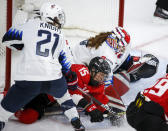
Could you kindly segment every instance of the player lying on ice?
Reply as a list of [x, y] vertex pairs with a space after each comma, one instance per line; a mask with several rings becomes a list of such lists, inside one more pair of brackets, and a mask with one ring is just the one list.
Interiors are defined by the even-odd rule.
[[136, 101], [131, 102], [127, 109], [126, 114], [127, 120], [130, 125], [138, 131], [168, 131], [168, 88], [168, 65], [166, 75], [160, 78], [154, 85], [149, 88], [148, 88], [143, 91], [139, 92], [135, 100]]
[[105, 92], [109, 99], [112, 107], [113, 106], [124, 111], [125, 107], [120, 97], [123, 95], [129, 90], [129, 86], [130, 82], [134, 82], [137, 81], [142, 78], [147, 78], [152, 76], [156, 73], [159, 61], [156, 57], [150, 54], [147, 54], [141, 57], [133, 56], [132, 57], [130, 53], [131, 51], [131, 47], [130, 36], [126, 30], [121, 27], [116, 27], [116, 28], [109, 32], [103, 32], [95, 36], [83, 41], [78, 44], [77, 44], [71, 49], [72, 51], [74, 62], [77, 64], [82, 64], [86, 63], [89, 64], [90, 60], [95, 57], [98, 56], [103, 57], [107, 59], [110, 65], [112, 72], [109, 76], [109, 77], [105, 82], [106, 87]]
[[[66, 44], [65, 39], [63, 35], [60, 30], [64, 24], [65, 20], [64, 13], [61, 7], [54, 3], [44, 3], [40, 10], [40, 14], [39, 18], [35, 19], [30, 19], [25, 23], [21, 25], [16, 25], [11, 27], [7, 33], [3, 36], [2, 44], [16, 51], [17, 55], [18, 62], [17, 64], [15, 78], [14, 77], [15, 82], [9, 90], [4, 98], [2, 98], [2, 94], [0, 94], [0, 131], [4, 129], [5, 123], [12, 114], [19, 110], [23, 107], [35, 97], [42, 93], [46, 93], [52, 95], [57, 101], [61, 106], [65, 114], [72, 125], [76, 131], [83, 131], [85, 130], [84, 126], [80, 123], [80, 118], [75, 105], [67, 89], [67, 83], [65, 78], [62, 73], [62, 67], [66, 73], [64, 75], [69, 78], [73, 77], [74, 73], [70, 70], [71, 64], [71, 59], [66, 50]], [[59, 61], [61, 57], [65, 58], [63, 62]], [[77, 78], [73, 80], [77, 82]], [[63, 105], [67, 106], [65, 109]]]
[[[68, 82], [68, 88], [74, 102], [77, 106], [78, 107], [82, 108], [90, 117], [90, 121], [93, 122], [100, 122], [104, 120], [103, 114], [107, 114], [108, 112], [105, 108], [101, 107], [98, 103], [94, 102], [90, 101], [92, 100], [86, 95], [87, 93], [103, 104], [108, 106], [108, 98], [105, 96], [104, 91], [104, 81], [110, 72], [111, 72], [110, 67], [107, 61], [103, 58], [99, 57], [95, 57], [90, 62], [88, 67], [84, 65], [80, 64], [74, 64], [71, 66], [71, 70], [77, 74], [73, 74], [78, 78], [78, 86], [75, 84], [69, 84]], [[36, 120], [41, 118], [44, 114], [46, 109], [50, 103], [56, 101], [53, 98], [45, 94], [41, 94], [38, 96], [25, 106], [24, 109], [19, 111], [15, 113], [15, 115], [19, 120], [20, 122], [28, 124], [35, 122]], [[81, 92], [82, 91], [78, 88], [82, 89], [85, 93]], [[72, 82], [74, 78], [77, 79], [73, 76]]]

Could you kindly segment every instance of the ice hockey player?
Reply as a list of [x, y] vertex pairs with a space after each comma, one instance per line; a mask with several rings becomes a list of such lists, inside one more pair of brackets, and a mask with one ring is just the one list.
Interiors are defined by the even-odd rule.
[[[76, 44], [72, 50], [74, 61], [77, 64], [81, 64], [86, 63], [88, 64], [90, 60], [94, 57], [98, 56], [102, 57], [103, 56], [110, 61], [111, 68], [113, 72], [118, 72], [122, 70], [126, 70], [126, 71], [131, 68], [130, 67], [135, 64], [134, 62], [135, 60], [136, 64], [140, 64], [142, 62], [147, 64], [144, 68], [149, 68], [150, 71], [147, 72], [146, 77], [153, 75], [156, 71], [156, 67], [158, 63], [158, 59], [151, 55], [144, 56], [147, 57], [149, 57], [149, 59], [143, 59], [143, 60], [136, 57], [134, 59], [134, 57], [130, 55], [131, 50], [130, 36], [127, 32], [126, 30], [121, 27], [117, 27], [110, 32], [103, 32], [95, 36], [83, 41], [78, 44]], [[142, 77], [138, 75], [140, 74], [135, 73], [135, 71], [134, 69], [134, 74], [130, 73], [130, 81], [135, 81], [140, 79]], [[151, 66], [149, 65], [155, 66], [155, 68], [150, 70]], [[148, 62], [151, 60], [152, 58], [152, 62]], [[154, 64], [151, 63], [153, 62]], [[147, 74], [150, 73], [149, 75]]]
[[[30, 101], [37, 95], [42, 93], [46, 93], [51, 95], [55, 97], [64, 110], [64, 113], [67, 117], [76, 131], [84, 131], [85, 129], [80, 120], [75, 104], [73, 102], [67, 89], [67, 83], [75, 84], [77, 84], [77, 79], [74, 79], [74, 73], [70, 70], [71, 64], [71, 58], [67, 55], [66, 46], [65, 40], [63, 35], [60, 30], [64, 24], [65, 20], [64, 10], [59, 6], [55, 3], [50, 3], [48, 2], [43, 4], [40, 10], [40, 19], [31, 19], [24, 24], [11, 27], [8, 31], [4, 36], [2, 41], [4, 45], [14, 50], [18, 51], [17, 57], [18, 61], [15, 77], [15, 82], [9, 90], [5, 97], [1, 100], [0, 105], [0, 131], [4, 128], [5, 124], [10, 116], [14, 113], [20, 109]], [[64, 73], [65, 77], [70, 78], [66, 81], [62, 73], [62, 68], [64, 69]], [[63, 105], [68, 105], [66, 106], [70, 108], [64, 108]], [[62, 61], [58, 60], [64, 60]]]
[[[104, 81], [107, 77], [108, 75], [111, 71], [110, 66], [106, 60], [104, 58], [100, 57], [96, 57], [92, 59], [91, 60], [88, 67], [84, 65], [74, 64], [72, 65], [71, 70], [77, 74], [78, 78], [78, 84], [81, 89], [92, 96], [105, 105], [107, 105], [109, 101], [109, 100], [105, 94], [104, 89]], [[70, 86], [68, 88], [73, 100], [78, 107], [80, 107], [84, 108], [86, 113], [91, 117], [90, 121], [93, 122], [100, 122], [104, 119], [102, 114], [107, 112], [105, 108], [102, 107], [97, 103], [93, 101], [93, 104], [89, 98], [88, 100], [86, 95], [84, 94], [79, 90], [74, 90], [74, 88]]]
[[[71, 70], [77, 74], [78, 81], [78, 85], [81, 89], [95, 98], [105, 105], [107, 105], [109, 100], [108, 99], [104, 93], [104, 80], [108, 75], [111, 71], [110, 66], [107, 61], [103, 58], [99, 57], [94, 57], [90, 62], [88, 66], [88, 67], [84, 65], [80, 64], [74, 64], [71, 66]], [[41, 118], [44, 114], [45, 110], [52, 101], [53, 103], [54, 99], [45, 94], [40, 94], [34, 99], [24, 107], [24, 110], [21, 110], [15, 113], [15, 115], [19, 120], [21, 122], [26, 124], [30, 124]], [[92, 103], [90, 98], [89, 98], [79, 90], [78, 90], [76, 86], [72, 85], [69, 85], [68, 88], [73, 100], [77, 106], [85, 110], [86, 114], [90, 115], [90, 121], [93, 122], [99, 122], [103, 121], [104, 117], [103, 116], [104, 113], [108, 113], [105, 108], [103, 108], [98, 104], [94, 102]]]
[[127, 120], [130, 125], [138, 131], [168, 131], [168, 123], [167, 125], [168, 117], [168, 67], [167, 69], [167, 74], [159, 79], [158, 80], [154, 85], [149, 88], [148, 88], [143, 91], [139, 92], [135, 100], [136, 101], [131, 102], [128, 107], [126, 113]]
[[[126, 30], [121, 27], [117, 27], [110, 32], [103, 32], [95, 36], [83, 41], [78, 44], [76, 44], [73, 49], [72, 47], [72, 52], [74, 60], [74, 62], [78, 64], [82, 64], [86, 63], [88, 64], [91, 59], [97, 56], [104, 57], [109, 61], [110, 66], [113, 73], [110, 74], [108, 79], [109, 80], [105, 81], [106, 87], [105, 92], [108, 94], [106, 94], [110, 99], [115, 93], [116, 98], [115, 96], [116, 101], [120, 100], [120, 96], [121, 96], [126, 93], [129, 89], [129, 84], [130, 82], [134, 82], [142, 78], [147, 78], [152, 76], [156, 73], [159, 61], [156, 57], [150, 54], [147, 54], [141, 57], [131, 56], [130, 53], [131, 49], [130, 46], [130, 36]], [[121, 109], [123, 110], [122, 106]], [[114, 106], [115, 102], [113, 105]]]

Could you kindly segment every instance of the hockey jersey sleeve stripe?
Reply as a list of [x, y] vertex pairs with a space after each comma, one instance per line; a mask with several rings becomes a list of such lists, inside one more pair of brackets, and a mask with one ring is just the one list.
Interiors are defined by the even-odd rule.
[[59, 61], [61, 63], [62, 67], [62, 72], [65, 74], [69, 71], [71, 66], [71, 62], [67, 60], [67, 58], [66, 54], [63, 50], [60, 52]]
[[24, 32], [16, 29], [10, 28], [8, 31], [8, 33], [7, 31], [3, 37], [2, 42], [11, 41], [16, 40], [21, 41], [22, 39], [23, 33]]

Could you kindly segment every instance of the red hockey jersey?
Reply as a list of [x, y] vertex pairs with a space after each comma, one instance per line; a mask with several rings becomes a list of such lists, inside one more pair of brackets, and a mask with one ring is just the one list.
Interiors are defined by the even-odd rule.
[[165, 117], [167, 121], [168, 119], [168, 73], [166, 76], [159, 79], [155, 85], [150, 88], [145, 89], [143, 93], [146, 96], [151, 100], [159, 104], [163, 107], [165, 113]]
[[[88, 68], [86, 66], [78, 64], [74, 64], [71, 66], [71, 70], [75, 72], [76, 72], [78, 79], [78, 86], [84, 90], [86, 92], [87, 92], [98, 100], [104, 104], [107, 104], [109, 100], [104, 93], [104, 84], [102, 84], [98, 86], [94, 87], [96, 86], [90, 86], [89, 84], [91, 75], [90, 77], [90, 74]], [[70, 90], [69, 91], [71, 95], [73, 94], [77, 94], [84, 95], [78, 90], [73, 90], [75, 91]], [[96, 107], [102, 111], [104, 111], [104, 109], [103, 109], [95, 103]]]

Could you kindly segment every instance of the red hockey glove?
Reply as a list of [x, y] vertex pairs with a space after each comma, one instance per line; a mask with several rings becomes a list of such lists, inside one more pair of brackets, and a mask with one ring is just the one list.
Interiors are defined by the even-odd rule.
[[35, 122], [37, 119], [38, 121], [39, 114], [36, 110], [29, 108], [28, 109], [20, 110], [15, 113], [15, 115], [21, 123], [27, 124], [31, 124]]
[[70, 72], [66, 73], [65, 77], [67, 82], [68, 88], [68, 89], [72, 90], [76, 90], [78, 86], [78, 80], [77, 76], [75, 72], [69, 71]]

